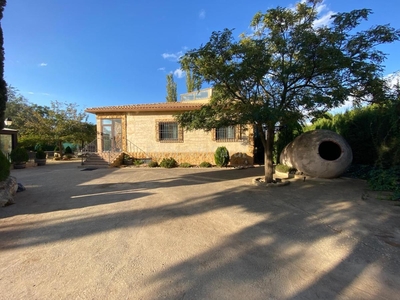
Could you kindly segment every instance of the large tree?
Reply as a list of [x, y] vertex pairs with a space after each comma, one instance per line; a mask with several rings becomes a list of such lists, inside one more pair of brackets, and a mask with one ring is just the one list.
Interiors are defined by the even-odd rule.
[[41, 106], [31, 103], [19, 93], [15, 88], [8, 86], [8, 101], [6, 110], [6, 114], [13, 119], [13, 123], [11, 127], [19, 130], [20, 142], [31, 147], [38, 143], [43, 144], [50, 144], [57, 145], [61, 148], [62, 142], [73, 142], [81, 144], [93, 141], [96, 137], [96, 126], [87, 122], [87, 114], [78, 110], [77, 104], [71, 103], [64, 103], [57, 101], [51, 102], [51, 106]]
[[167, 92], [166, 101], [169, 102], [177, 102], [177, 85], [174, 81], [172, 72], [171, 74], [167, 74], [166, 79], [167, 79], [167, 83], [166, 88]]
[[213, 32], [209, 42], [197, 49], [190, 50], [180, 59], [183, 70], [191, 69], [195, 78], [214, 87], [210, 104], [205, 105], [198, 111], [187, 112], [176, 116], [179, 123], [188, 130], [197, 129], [209, 129], [239, 124], [253, 124], [261, 136], [265, 151], [265, 182], [273, 182], [273, 151], [276, 126], [288, 122], [307, 120], [321, 116], [327, 111], [342, 104], [351, 97], [355, 103], [359, 103], [385, 97], [382, 76], [385, 54], [377, 49], [378, 45], [399, 40], [400, 32], [387, 25], [378, 25], [366, 30], [356, 29], [362, 21], [367, 20], [370, 10], [364, 9], [333, 15], [331, 25], [317, 26], [319, 0], [310, 0], [305, 2], [298, 3], [294, 9], [279, 7], [269, 10], [265, 13], [258, 12], [250, 23], [254, 31], [249, 35], [242, 34], [238, 40], [234, 39], [232, 30]]
[[[4, 114], [6, 106], [7, 98], [7, 87], [6, 83], [4, 79], [4, 51], [3, 44], [4, 42], [3, 37], [3, 33], [2, 28], [0, 23], [0, 128], [1, 130], [4, 126]], [[0, 0], [0, 22], [1, 20], [3, 16], [3, 12], [6, 5], [6, 0]]]

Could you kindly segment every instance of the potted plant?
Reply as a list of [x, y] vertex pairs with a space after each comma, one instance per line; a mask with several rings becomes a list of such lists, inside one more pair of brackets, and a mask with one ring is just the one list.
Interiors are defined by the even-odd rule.
[[26, 150], [27, 149], [25, 149], [21, 147], [16, 147], [18, 148], [13, 149], [10, 154], [11, 162], [13, 163], [14, 169], [21, 169], [26, 167], [26, 163], [29, 159], [29, 156]]
[[133, 163], [133, 158], [128, 155], [129, 154], [124, 154], [123, 159], [123, 164], [126, 165], [132, 165]]
[[46, 153], [40, 148], [36, 151], [35, 158], [35, 163], [38, 165], [36, 166], [41, 166], [46, 165]]

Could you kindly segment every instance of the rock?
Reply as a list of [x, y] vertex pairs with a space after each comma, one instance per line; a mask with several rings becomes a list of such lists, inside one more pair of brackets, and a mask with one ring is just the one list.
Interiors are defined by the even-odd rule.
[[4, 181], [0, 182], [0, 206], [6, 206], [15, 203], [14, 201], [14, 197], [17, 191], [18, 187], [17, 181], [15, 177], [10, 176]]

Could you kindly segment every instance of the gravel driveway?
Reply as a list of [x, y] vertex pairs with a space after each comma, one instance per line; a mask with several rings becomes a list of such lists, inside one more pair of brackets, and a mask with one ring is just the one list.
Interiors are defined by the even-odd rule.
[[293, 181], [289, 186], [269, 189], [252, 185], [251, 179], [263, 174], [263, 168], [238, 170], [226, 169], [178, 169], [122, 168], [83, 170], [76, 162], [62, 162], [19, 170], [12, 170], [12, 174], [27, 190], [16, 195], [16, 204], [0, 209], [0, 299], [264, 299], [400, 299], [400, 206], [366, 196], [366, 185], [364, 181], [346, 178], [327, 180], [310, 179]]

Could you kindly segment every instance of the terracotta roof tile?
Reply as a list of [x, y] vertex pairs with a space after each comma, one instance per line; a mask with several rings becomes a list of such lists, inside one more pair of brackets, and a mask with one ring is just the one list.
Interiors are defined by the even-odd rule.
[[201, 103], [190, 103], [172, 102], [170, 103], [160, 103], [146, 104], [124, 105], [112, 106], [94, 107], [85, 109], [86, 112], [91, 113], [101, 113], [122, 112], [129, 112], [152, 111], [180, 111], [195, 110], [200, 109], [203, 104]]

